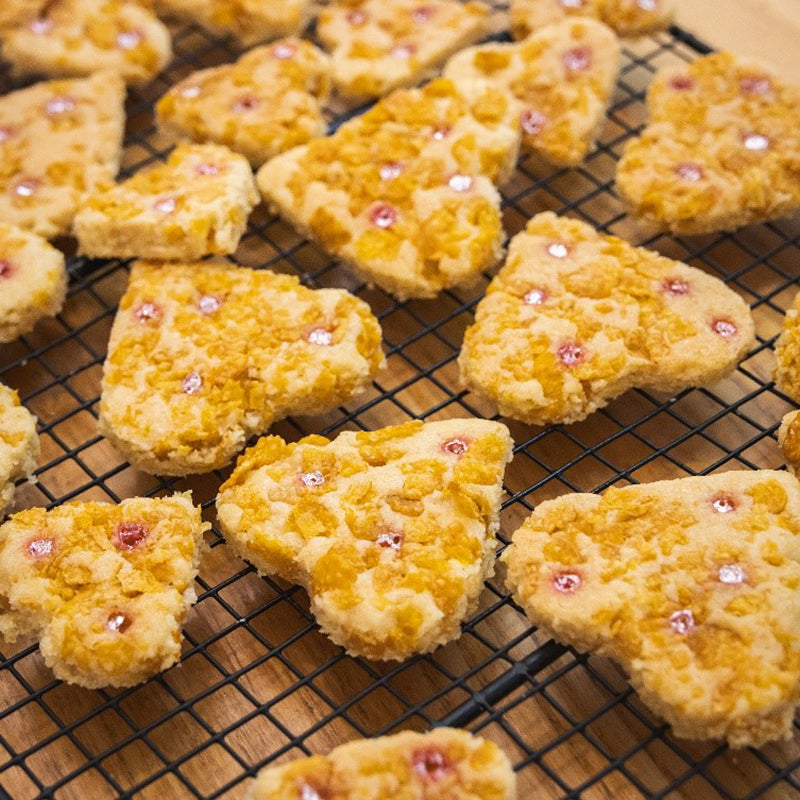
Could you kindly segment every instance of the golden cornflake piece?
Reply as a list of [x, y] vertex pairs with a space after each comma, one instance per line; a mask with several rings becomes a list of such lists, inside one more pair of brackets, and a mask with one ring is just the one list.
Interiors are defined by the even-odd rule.
[[493, 183], [506, 179], [514, 171], [520, 135], [512, 103], [487, 85], [475, 83], [469, 95], [461, 95], [451, 81], [439, 79], [418, 90], [398, 90], [359, 117], [343, 125], [335, 134], [295, 149], [264, 164], [256, 179], [264, 198], [301, 231], [318, 241], [333, 255], [350, 265], [358, 274], [400, 297], [433, 297], [444, 288], [475, 282], [481, 271], [495, 263], [502, 255], [503, 235], [499, 195]]
[[0, 31], [6, 28], [12, 27], [29, 22], [35, 18], [47, 4], [49, 0], [4, 0], [0, 6]]
[[36, 418], [21, 406], [17, 392], [0, 383], [0, 516], [7, 509], [13, 499], [15, 482], [20, 479], [30, 477], [36, 467], [40, 452], [40, 447], [36, 429]]
[[[796, 402], [800, 403], [800, 293], [798, 293], [784, 318], [782, 331], [775, 345], [775, 352], [777, 363], [774, 378], [779, 389], [788, 395]], [[800, 474], [800, 412], [792, 411], [784, 416], [779, 432], [779, 441], [788, 467], [794, 474]]]
[[208, 254], [229, 254], [235, 251], [246, 227], [247, 219], [258, 198], [250, 166], [245, 158], [220, 145], [180, 144], [170, 155], [167, 161], [140, 172], [122, 183], [100, 187], [85, 200], [75, 217], [74, 228], [81, 253], [94, 257], [141, 257], [157, 259], [192, 259]]
[[725, 738], [733, 747], [756, 746], [790, 735], [795, 706], [800, 702], [800, 588], [800, 487], [793, 476], [776, 471], [741, 471], [608, 490], [603, 495], [575, 494], [542, 503], [516, 533], [503, 559], [508, 563], [508, 586], [531, 620], [568, 645], [614, 659], [626, 670], [644, 702], [672, 725], [676, 736], [692, 739]]
[[382, 800], [386, 798], [424, 798], [447, 800], [516, 800], [516, 777], [507, 757], [496, 744], [463, 731], [450, 728], [440, 728], [425, 734], [409, 732], [367, 740], [354, 741], [333, 749], [329, 755], [302, 758], [285, 765], [263, 769], [248, 790], [247, 800], [313, 800], [329, 798], [339, 800]]
[[325, 634], [352, 654], [378, 660], [403, 660], [416, 653], [428, 652], [460, 636], [460, 624], [475, 610], [484, 580], [493, 574], [503, 471], [511, 457], [512, 441], [504, 425], [472, 418], [428, 423], [412, 422], [371, 432], [343, 432], [332, 442], [320, 436], [307, 437], [296, 444], [287, 444], [277, 436], [265, 437], [242, 455], [230, 479], [221, 487], [217, 502], [218, 517], [228, 543], [260, 572], [303, 584], [310, 594], [311, 608]]
[[510, 0], [511, 27], [514, 38], [523, 39], [546, 25], [558, 22], [569, 16], [591, 17], [601, 20], [621, 36], [637, 36], [668, 28], [673, 20], [676, 10], [676, 0]]
[[574, 165], [580, 163], [592, 146], [605, 117], [605, 111], [612, 93], [620, 63], [620, 45], [614, 33], [599, 21], [586, 20], [569, 20], [547, 27], [523, 42], [515, 44], [488, 44], [464, 50], [449, 61], [443, 73], [468, 94], [476, 80], [488, 81], [495, 90], [511, 97], [517, 122], [521, 126], [523, 148], [541, 155], [550, 162], [561, 165]]
[[486, 35], [489, 10], [482, 2], [463, 3], [458, 0], [431, 0], [412, 2], [405, 0], [336, 0], [320, 11], [317, 23], [317, 33], [324, 46], [332, 51], [334, 82], [340, 94], [351, 98], [362, 99], [381, 96], [398, 87], [415, 85], [438, 69], [450, 55]]
[[130, 282], [113, 326], [104, 371], [100, 416], [101, 430], [136, 467], [155, 474], [183, 474], [209, 471], [229, 463], [251, 435], [265, 432], [273, 422], [289, 414], [313, 414], [328, 411], [362, 391], [383, 363], [380, 326], [365, 304], [344, 290], [326, 289], [312, 292], [289, 276], [206, 262], [195, 264], [139, 263], [133, 266]]
[[617, 168], [617, 188], [635, 215], [652, 227], [685, 234], [698, 234], [726, 230], [795, 213], [800, 207], [800, 88], [785, 85], [774, 72], [755, 61], [736, 58], [731, 53], [719, 53], [697, 59], [688, 66], [661, 71], [653, 80], [646, 99], [652, 120], [639, 137], [629, 141]]
[[217, 142], [243, 154], [256, 167], [280, 153], [324, 135], [327, 127], [321, 108], [330, 91], [330, 65], [328, 57], [311, 43], [296, 39], [285, 39], [271, 45], [252, 49], [235, 64], [211, 68], [193, 73], [169, 90], [155, 106], [160, 127], [169, 133], [198, 142]]
[[82, 76], [103, 70], [118, 72], [128, 84], [142, 84], [151, 80], [171, 59], [171, 39], [168, 28], [137, 0], [54, 0], [40, 16], [3, 33], [3, 54], [19, 75], [42, 74], [58, 77]]
[[668, 392], [705, 385], [732, 371], [754, 341], [754, 327], [750, 311], [742, 299], [719, 280], [695, 268], [597, 232], [587, 224], [547, 212], [536, 216], [511, 242], [507, 263], [487, 289], [487, 294], [477, 307], [475, 324], [467, 330], [458, 363], [464, 384], [497, 404], [503, 414], [535, 425], [581, 420], [633, 386]]
[[170, 667], [180, 658], [183, 622], [196, 597], [193, 582], [197, 574], [204, 532], [209, 529], [188, 493], [160, 499], [132, 498], [117, 506], [104, 503], [71, 503], [47, 511], [37, 508], [15, 514], [0, 529], [0, 633], [12, 643], [19, 636], [36, 636], [45, 662], [59, 679], [89, 688], [132, 686]]
[[33, 329], [37, 322], [46, 317], [52, 317], [61, 310], [66, 295], [67, 279], [64, 255], [38, 236], [0, 222], [0, 343], [9, 342]]
[[118, 170], [124, 123], [125, 85], [119, 76], [109, 73], [95, 75], [90, 78], [44, 82], [0, 97], [0, 220], [49, 238], [68, 232], [78, 204], [84, 194], [100, 182], [112, 180]]
[[300, 33], [307, 24], [311, 8], [311, 0], [201, 0], [154, 0], [158, 14], [178, 18], [186, 22], [198, 24], [217, 34], [223, 35], [232, 34], [243, 46], [251, 46], [258, 43]]

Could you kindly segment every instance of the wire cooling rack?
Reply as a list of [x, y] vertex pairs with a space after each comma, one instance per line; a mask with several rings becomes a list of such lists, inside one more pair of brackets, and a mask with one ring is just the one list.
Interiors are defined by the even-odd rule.
[[[126, 691], [88, 691], [53, 680], [35, 646], [2, 649], [0, 680], [0, 797], [25, 798], [239, 798], [251, 776], [263, 765], [329, 749], [351, 738], [447, 724], [466, 727], [498, 741], [516, 764], [521, 800], [559, 798], [704, 800], [800, 797], [800, 740], [733, 753], [721, 745], [679, 741], [641, 705], [617, 668], [603, 660], [579, 655], [533, 631], [504, 591], [502, 573], [487, 585], [479, 612], [466, 624], [460, 641], [402, 664], [375, 664], [348, 657], [318, 632], [302, 590], [257, 575], [229, 553], [215, 530], [198, 581], [198, 603], [190, 614], [181, 664], [144, 684]], [[658, 236], [644, 243], [720, 276], [750, 302], [757, 322], [758, 344], [730, 379], [670, 398], [633, 390], [579, 424], [538, 429], [511, 422], [517, 452], [506, 478], [500, 547], [536, 503], [568, 491], [595, 491], [614, 485], [730, 469], [780, 466], [774, 431], [791, 403], [771, 383], [774, 339], [798, 281], [800, 223], [757, 226], [735, 234], [691, 239]], [[0, 380], [20, 390], [26, 405], [39, 416], [43, 455], [36, 482], [19, 488], [17, 507], [190, 490], [213, 521], [213, 499], [224, 472], [188, 480], [159, 481], [132, 470], [96, 432], [100, 373], [115, 306], [127, 283], [128, 263], [72, 258], [69, 299], [62, 314], [0, 351]], [[417, 417], [429, 419], [491, 413], [459, 387], [455, 361], [462, 336], [486, 284], [471, 292], [445, 292], [435, 301], [398, 303], [380, 291], [369, 289], [281, 221], [258, 210], [235, 258], [238, 263], [296, 273], [310, 286], [343, 286], [369, 302], [384, 328], [388, 367], [365, 396], [321, 419], [289, 419], [273, 429], [285, 437], [373, 428]], [[513, 236], [531, 215], [547, 209], [575, 215], [604, 230], [641, 243], [641, 235], [623, 212], [613, 188], [614, 167], [625, 142], [644, 122], [643, 92], [657, 68], [694, 58], [708, 48], [679, 29], [629, 45], [598, 149], [578, 169], [554, 169], [528, 156], [504, 190], [506, 230]], [[165, 156], [171, 143], [155, 132], [151, 112], [155, 98], [192, 69], [234, 59], [232, 46], [193, 26], [175, 29], [176, 61], [151, 87], [130, 97], [123, 176]], [[2, 73], [0, 91], [14, 88]]]

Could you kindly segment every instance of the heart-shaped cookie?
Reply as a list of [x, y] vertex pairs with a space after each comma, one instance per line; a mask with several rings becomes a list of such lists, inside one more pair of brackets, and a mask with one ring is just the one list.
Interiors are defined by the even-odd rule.
[[10, 504], [14, 495], [15, 482], [20, 479], [30, 477], [37, 465], [40, 452], [40, 447], [36, 429], [36, 418], [21, 405], [17, 392], [0, 383], [0, 517]]
[[513, 104], [521, 130], [523, 148], [541, 155], [550, 162], [561, 165], [579, 164], [590, 149], [605, 118], [605, 111], [613, 90], [620, 62], [620, 47], [617, 39], [611, 30], [600, 22], [588, 19], [568, 20], [547, 27], [518, 44], [488, 44], [464, 50], [449, 61], [443, 73], [468, 95], [474, 82], [487, 81], [498, 92], [508, 96]]
[[187, 494], [158, 499], [140, 498], [125, 500], [119, 506], [103, 503], [79, 503], [62, 505], [50, 511], [31, 509], [14, 514], [0, 529], [0, 632], [10, 642], [21, 636], [36, 636], [46, 664], [54, 670], [55, 677], [90, 688], [132, 686], [174, 664], [180, 656], [183, 620], [196, 598], [193, 584], [198, 568], [204, 531], [210, 528]]
[[459, 360], [462, 379], [469, 388], [496, 403], [502, 414], [537, 425], [578, 421], [635, 385], [670, 392], [710, 383], [734, 369], [754, 340], [754, 324], [746, 303], [720, 281], [700, 270], [599, 232], [585, 223], [544, 212], [530, 220], [526, 229], [512, 239], [506, 264], [488, 288], [486, 297], [478, 304], [475, 324], [467, 330]]
[[265, 437], [243, 454], [229, 480], [221, 487], [217, 502], [218, 517], [229, 544], [263, 574], [275, 575], [303, 584], [309, 592], [312, 610], [325, 634], [353, 654], [379, 660], [401, 660], [431, 650], [460, 636], [460, 625], [475, 608], [485, 579], [493, 574], [502, 478], [513, 443], [504, 425], [472, 418], [428, 423], [412, 422], [371, 432], [343, 432], [332, 442], [315, 435], [290, 445], [277, 437]]
[[396, 735], [351, 742], [333, 749], [328, 755], [298, 759], [288, 764], [263, 769], [248, 790], [247, 800], [368, 800], [383, 800], [392, 797], [414, 800], [423, 798], [447, 800], [516, 800], [516, 779], [509, 760], [496, 744], [461, 730], [449, 728], [439, 728], [425, 734], [407, 731]]
[[342, 126], [336, 133], [285, 153], [266, 163], [258, 172], [257, 183], [266, 201], [303, 232], [315, 240], [365, 278], [401, 298], [432, 297], [445, 288], [474, 282], [484, 269], [494, 264], [502, 254], [503, 233], [499, 194], [492, 182], [502, 182], [514, 170], [520, 137], [513, 101], [487, 84], [474, 84], [468, 94], [461, 94], [451, 81], [438, 79], [419, 89], [396, 91], [362, 115]]
[[166, 132], [201, 143], [212, 142], [225, 145], [246, 156], [252, 165], [257, 167], [274, 156], [325, 134], [327, 126], [321, 108], [330, 91], [330, 65], [328, 57], [311, 43], [297, 39], [285, 39], [271, 45], [250, 50], [236, 62], [195, 72], [171, 88], [157, 103], [156, 111], [160, 127]]
[[414, 85], [441, 66], [450, 55], [480, 39], [487, 32], [489, 9], [484, 3], [453, 0], [335, 0], [320, 11], [317, 22], [317, 33], [324, 46], [332, 52], [334, 82], [339, 93], [352, 99], [364, 99], [381, 96], [398, 87]]
[[603, 495], [575, 494], [542, 503], [515, 534], [506, 555], [509, 588], [532, 621], [566, 644], [615, 659], [625, 669], [643, 701], [672, 725], [676, 735], [692, 739], [726, 738], [733, 747], [756, 746], [790, 735], [795, 706], [800, 702], [800, 488], [795, 478], [780, 471], [741, 471], [608, 490]]
[[640, 136], [628, 142], [617, 170], [617, 188], [633, 213], [650, 227], [686, 234], [698, 234], [726, 230], [795, 213], [800, 205], [800, 88], [787, 85], [763, 64], [722, 52], [699, 58], [687, 66], [659, 71], [648, 92], [647, 101], [651, 121]]
[[290, 414], [313, 414], [331, 410], [363, 390], [383, 363], [380, 326], [366, 304], [342, 289], [310, 290], [289, 276], [206, 262], [195, 264], [138, 263], [133, 266], [128, 290], [121, 300], [112, 331], [104, 370], [100, 414], [101, 430], [136, 467], [151, 473], [177, 475], [209, 471], [227, 464], [253, 434], [265, 432], [274, 421]]

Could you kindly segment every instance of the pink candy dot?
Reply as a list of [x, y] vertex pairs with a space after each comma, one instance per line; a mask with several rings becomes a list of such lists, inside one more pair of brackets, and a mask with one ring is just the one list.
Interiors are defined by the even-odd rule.
[[404, 165], [398, 162], [388, 162], [380, 167], [379, 173], [382, 180], [387, 182], [395, 179], [401, 175], [404, 171]]
[[658, 0], [637, 0], [637, 6], [642, 10], [651, 12], [656, 10], [658, 4]]
[[737, 507], [737, 503], [730, 495], [724, 494], [717, 494], [711, 500], [711, 505], [714, 511], [718, 513], [725, 514], [735, 511]]
[[236, 112], [243, 113], [251, 111], [258, 107], [260, 103], [259, 99], [251, 95], [248, 95], [240, 98], [231, 105], [232, 109]]
[[145, 38], [142, 32], [137, 30], [133, 30], [131, 31], [124, 31], [119, 33], [116, 38], [117, 43], [120, 48], [124, 50], [128, 50], [133, 49], [139, 45]]
[[535, 109], [530, 108], [525, 110], [521, 113], [520, 120], [523, 131], [530, 135], [535, 135], [541, 132], [547, 123], [547, 118], [542, 112]]
[[371, 222], [379, 228], [387, 229], [396, 223], [399, 217], [397, 210], [390, 206], [385, 204], [381, 204], [374, 207], [370, 213], [369, 217]]
[[680, 634], [686, 634], [692, 631], [695, 627], [695, 621], [691, 610], [685, 609], [676, 612], [671, 615], [669, 619], [669, 623], [671, 628]]
[[115, 611], [110, 614], [107, 620], [106, 625], [107, 630], [116, 633], [124, 633], [130, 628], [132, 621], [124, 612]]
[[279, 60], [285, 60], [293, 57], [297, 51], [297, 46], [290, 42], [282, 42], [275, 45], [272, 49], [272, 55]]
[[136, 308], [134, 312], [135, 317], [141, 322], [147, 322], [158, 319], [161, 314], [160, 310], [154, 302], [150, 301], [145, 301]]
[[572, 48], [564, 54], [562, 58], [565, 67], [568, 72], [579, 72], [587, 70], [592, 65], [592, 52], [590, 48], [586, 47]]
[[762, 95], [768, 94], [772, 89], [772, 84], [770, 78], [765, 76], [748, 76], [740, 79], [740, 87], [741, 91], [751, 94]]
[[468, 450], [468, 442], [461, 438], [455, 437], [445, 441], [441, 447], [443, 451], [452, 455], [461, 456]]
[[45, 112], [51, 116], [56, 116], [74, 110], [76, 104], [72, 98], [64, 96], [60, 96], [50, 99], [45, 105]]
[[37, 180], [32, 178], [25, 178], [18, 181], [14, 186], [14, 193], [21, 197], [31, 197], [38, 189], [41, 183]]
[[347, 20], [351, 25], [358, 26], [364, 25], [368, 19], [368, 14], [360, 9], [354, 9], [347, 14]]
[[148, 527], [141, 523], [137, 522], [123, 522], [116, 525], [114, 535], [114, 543], [120, 550], [127, 551], [131, 551], [135, 549], [143, 543], [150, 532]]
[[47, 18], [42, 17], [34, 19], [30, 22], [28, 27], [31, 32], [37, 35], [43, 35], [49, 33], [53, 27], [52, 21]]
[[567, 367], [572, 367], [580, 364], [583, 360], [585, 355], [582, 347], [577, 342], [565, 342], [557, 349], [557, 355], [561, 362]]
[[220, 170], [219, 166], [212, 164], [204, 163], [196, 166], [195, 171], [198, 176], [215, 176], [219, 174]]
[[473, 185], [473, 179], [471, 176], [460, 174], [456, 174], [451, 176], [448, 182], [448, 186], [454, 191], [460, 193], [464, 193], [470, 190]]
[[313, 328], [307, 335], [306, 338], [309, 343], [319, 346], [329, 346], [333, 344], [333, 332], [323, 327]]
[[35, 559], [43, 558], [51, 555], [55, 546], [53, 538], [37, 538], [29, 541], [25, 547], [25, 551], [28, 556]]
[[675, 166], [674, 171], [681, 178], [689, 182], [698, 182], [703, 178], [704, 174], [702, 167], [693, 163], [682, 163]]
[[299, 800], [327, 800], [327, 794], [324, 794], [319, 790], [304, 782], [299, 788]]
[[198, 393], [203, 386], [203, 382], [202, 378], [198, 372], [192, 370], [184, 379], [182, 383], [182, 388], [184, 393], [191, 396]]
[[679, 278], [670, 278], [662, 281], [662, 290], [667, 294], [674, 296], [683, 296], [688, 294], [690, 290], [690, 287], [687, 281]]
[[222, 307], [223, 301], [218, 296], [212, 295], [202, 295], [198, 302], [198, 306], [201, 312], [205, 315], [210, 315], [217, 312]]
[[169, 197], [167, 198], [162, 198], [158, 200], [153, 204], [153, 208], [159, 213], [168, 214], [174, 212], [177, 206], [177, 202], [175, 198]]
[[429, 21], [434, 16], [436, 9], [431, 6], [419, 6], [413, 10], [412, 17], [415, 22], [422, 23]]
[[717, 319], [712, 322], [711, 327], [712, 331], [724, 339], [731, 339], [736, 336], [738, 332], [738, 328], [732, 321], [725, 319]]
[[547, 300], [548, 296], [547, 292], [542, 289], [535, 288], [528, 291], [523, 298], [525, 304], [533, 306], [542, 305]]
[[572, 594], [581, 588], [583, 581], [582, 577], [578, 572], [572, 571], [562, 571], [553, 575], [551, 582], [555, 591], [562, 594]]
[[560, 0], [561, 5], [566, 8], [582, 8], [585, 4], [586, 0]]
[[196, 98], [201, 94], [201, 87], [196, 84], [192, 84], [182, 88], [180, 91], [180, 95], [185, 98], [191, 99]]
[[453, 766], [445, 754], [435, 748], [424, 748], [414, 752], [412, 756], [412, 764], [414, 772], [420, 777], [426, 780], [437, 781], [445, 777], [453, 770]]
[[5, 126], [0, 126], [0, 144], [10, 139], [14, 132], [12, 128]]
[[745, 148], [751, 151], [764, 151], [770, 148], [770, 142], [769, 138], [761, 134], [755, 133], [745, 134], [743, 138], [743, 143]]
[[14, 271], [12, 263], [6, 259], [0, 259], [0, 280], [10, 279], [12, 276]]
[[453, 129], [449, 125], [443, 124], [436, 127], [432, 129], [431, 135], [434, 140], [441, 141], [448, 137]]
[[684, 75], [676, 75], [668, 82], [671, 88], [677, 91], [686, 91], [691, 90], [694, 86], [694, 81], [690, 76]]
[[313, 471], [306, 473], [301, 473], [299, 476], [299, 480], [302, 485], [308, 488], [311, 488], [319, 486], [325, 483], [325, 477], [320, 471]]
[[549, 255], [555, 258], [562, 259], [567, 257], [570, 253], [570, 248], [568, 244], [558, 241], [554, 241], [547, 244], [546, 250]]
[[376, 543], [383, 548], [387, 549], [391, 549], [395, 551], [399, 551], [403, 544], [404, 538], [402, 533], [390, 531], [391, 532], [385, 532], [379, 535], [376, 540]]
[[391, 51], [391, 55], [396, 58], [405, 59], [410, 58], [415, 53], [417, 49], [416, 45], [410, 44], [404, 44], [394, 47]]
[[738, 564], [724, 564], [719, 567], [718, 572], [718, 577], [720, 582], [727, 585], [741, 585], [745, 580], [745, 574], [743, 568]]

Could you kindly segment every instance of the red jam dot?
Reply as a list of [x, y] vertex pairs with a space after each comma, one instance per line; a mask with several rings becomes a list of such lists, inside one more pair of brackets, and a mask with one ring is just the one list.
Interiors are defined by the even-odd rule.
[[196, 166], [195, 171], [198, 176], [215, 176], [219, 174], [220, 170], [219, 166], [212, 164], [203, 163]]
[[162, 198], [154, 203], [153, 207], [158, 213], [168, 214], [174, 212], [177, 206], [176, 198]]
[[434, 16], [436, 9], [431, 6], [419, 6], [413, 10], [412, 17], [415, 22], [422, 23], [429, 21]]
[[772, 84], [770, 78], [763, 76], [748, 76], [740, 80], [740, 88], [743, 92], [760, 95], [764, 95], [770, 92], [772, 88]]
[[402, 44], [404, 45], [399, 45], [393, 48], [391, 52], [392, 56], [396, 58], [406, 59], [411, 57], [417, 50], [416, 46], [412, 44]]
[[332, 345], [334, 337], [333, 332], [325, 328], [319, 327], [311, 330], [306, 337], [309, 343], [320, 346], [328, 346]]
[[297, 53], [297, 47], [295, 44], [288, 42], [281, 42], [274, 46], [272, 50], [272, 55], [279, 60], [284, 60], [292, 58]]
[[563, 62], [565, 67], [568, 72], [579, 72], [587, 70], [592, 65], [592, 51], [587, 47], [574, 48], [566, 52], [563, 56]]
[[551, 257], [562, 259], [567, 257], [570, 252], [570, 248], [566, 243], [555, 241], [548, 244], [547, 248], [547, 252]]
[[676, 75], [670, 80], [669, 84], [671, 88], [677, 91], [686, 91], [691, 90], [694, 86], [694, 81], [691, 77], [684, 75]]
[[141, 322], [146, 322], [156, 320], [160, 317], [160, 311], [156, 304], [150, 301], [146, 301], [136, 308], [134, 313], [137, 319]]
[[117, 43], [120, 48], [124, 50], [129, 50], [138, 46], [144, 40], [144, 35], [139, 30], [135, 30], [131, 31], [124, 31], [119, 33], [116, 38]]
[[324, 476], [319, 470], [306, 473], [300, 473], [299, 479], [303, 486], [310, 488], [322, 485], [326, 481]]
[[436, 127], [432, 130], [431, 135], [434, 140], [441, 141], [448, 137], [452, 130], [450, 126], [444, 124]]
[[182, 385], [183, 391], [188, 395], [193, 395], [199, 392], [202, 387], [203, 383], [202, 377], [195, 371], [193, 371], [184, 378]]
[[724, 494], [719, 494], [712, 498], [711, 503], [713, 509], [718, 513], [726, 514], [735, 511], [737, 507], [737, 505], [734, 499], [728, 495]]
[[0, 280], [10, 279], [13, 273], [13, 265], [9, 260], [5, 259], [0, 259]]
[[51, 555], [54, 549], [54, 540], [49, 538], [42, 538], [29, 541], [25, 548], [25, 551], [27, 555], [33, 558], [43, 558]]
[[744, 135], [743, 142], [745, 148], [752, 151], [764, 151], [769, 149], [770, 141], [766, 136], [756, 133]]
[[682, 163], [675, 166], [675, 173], [684, 180], [691, 182], [696, 182], [701, 180], [704, 174], [703, 170], [699, 165], [691, 163]]
[[571, 594], [575, 592], [582, 586], [583, 580], [579, 573], [570, 571], [564, 571], [555, 574], [552, 578], [552, 583], [554, 590], [562, 594]]
[[8, 140], [12, 137], [13, 133], [12, 128], [5, 126], [0, 126], [0, 144]]
[[397, 551], [401, 549], [404, 539], [402, 533], [394, 532], [387, 532], [380, 534], [377, 538], [376, 543], [383, 548], [390, 549]]
[[53, 24], [51, 20], [47, 18], [40, 17], [33, 20], [29, 23], [29, 29], [33, 34], [42, 35], [49, 33], [53, 28]]
[[232, 104], [233, 111], [242, 113], [252, 111], [260, 105], [259, 99], [251, 95], [247, 95], [239, 99]]
[[458, 456], [464, 455], [468, 448], [468, 443], [463, 439], [455, 437], [446, 441], [442, 445], [442, 450], [447, 453]]
[[469, 191], [473, 185], [473, 179], [471, 176], [460, 174], [455, 174], [448, 180], [448, 185], [454, 192], [463, 193]]
[[533, 306], [541, 305], [546, 301], [548, 296], [546, 291], [541, 289], [536, 288], [530, 290], [525, 294], [523, 299], [525, 304]]
[[217, 312], [222, 306], [222, 301], [219, 297], [212, 295], [203, 295], [198, 302], [198, 306], [201, 312], [206, 315], [210, 315]]
[[433, 748], [427, 748], [413, 752], [412, 759], [413, 771], [420, 777], [427, 780], [436, 781], [443, 779], [448, 774], [453, 771], [453, 765], [445, 755], [440, 750]]
[[720, 582], [727, 585], [738, 585], [743, 583], [745, 579], [745, 574], [743, 568], [737, 564], [724, 564], [719, 567], [718, 572], [718, 577]]
[[724, 339], [730, 339], [736, 336], [738, 332], [738, 328], [732, 321], [724, 319], [713, 320], [710, 328], [718, 335]]
[[403, 163], [395, 162], [388, 162], [380, 167], [379, 173], [382, 180], [387, 182], [395, 179], [403, 173], [404, 169]]
[[125, 614], [121, 612], [114, 612], [107, 618], [106, 627], [109, 631], [116, 633], [123, 633], [129, 629], [133, 621]]
[[134, 522], [121, 522], [115, 528], [115, 534], [114, 543], [120, 550], [131, 551], [135, 549], [143, 543], [149, 533], [149, 528], [142, 523]]
[[676, 612], [671, 615], [669, 619], [670, 627], [678, 633], [682, 634], [686, 634], [692, 631], [695, 627], [695, 621], [691, 610], [685, 609]]
[[662, 282], [662, 290], [667, 294], [674, 296], [683, 296], [688, 294], [690, 290], [690, 287], [687, 281], [677, 278], [670, 278]]
[[365, 24], [368, 19], [367, 13], [358, 9], [354, 9], [347, 14], [347, 20], [351, 25], [360, 26]]
[[524, 132], [530, 135], [535, 135], [541, 132], [547, 123], [547, 118], [542, 112], [535, 109], [525, 109], [520, 116], [520, 121]]
[[373, 208], [370, 214], [370, 221], [379, 228], [388, 229], [398, 220], [399, 215], [396, 209], [386, 204], [382, 204]]
[[584, 360], [584, 353], [583, 349], [578, 343], [572, 342], [566, 342], [559, 347], [557, 351], [558, 357], [565, 366], [570, 367], [576, 366]]
[[19, 180], [14, 186], [14, 192], [21, 197], [30, 197], [38, 190], [40, 183], [35, 179], [26, 179]]
[[182, 97], [190, 99], [197, 98], [201, 93], [201, 86], [194, 84], [182, 88], [180, 92]]
[[51, 116], [55, 116], [72, 111], [75, 107], [75, 102], [71, 97], [61, 96], [50, 99], [45, 105], [45, 112]]

